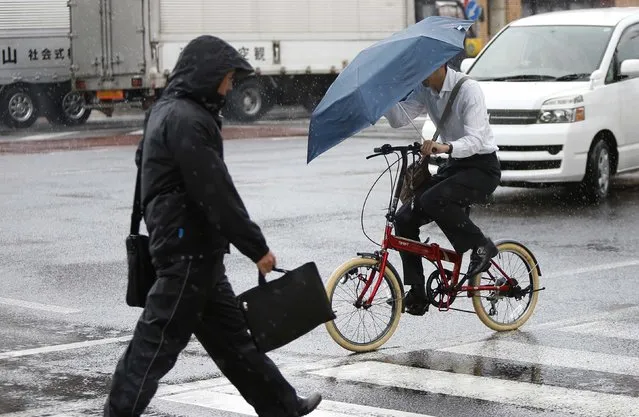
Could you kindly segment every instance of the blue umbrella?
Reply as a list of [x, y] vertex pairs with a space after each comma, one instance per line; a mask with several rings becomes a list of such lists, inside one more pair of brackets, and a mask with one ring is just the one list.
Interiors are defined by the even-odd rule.
[[355, 58], [340, 74], [330, 87], [321, 101], [313, 112], [310, 123], [307, 154], [307, 163], [361, 130], [374, 124], [392, 107], [411, 92], [418, 84], [464, 49], [464, 40], [466, 32], [474, 22], [450, 17], [429, 17], [376, 43], [359, 53]]

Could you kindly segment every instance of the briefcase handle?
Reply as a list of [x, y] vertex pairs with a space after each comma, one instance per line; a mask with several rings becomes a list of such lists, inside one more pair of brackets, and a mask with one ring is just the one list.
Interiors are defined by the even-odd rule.
[[[259, 285], [265, 285], [267, 282], [264, 275], [259, 272], [258, 270], [258, 281]], [[279, 268], [274, 267], [272, 270], [273, 271], [281, 273], [287, 273], [291, 271]]]

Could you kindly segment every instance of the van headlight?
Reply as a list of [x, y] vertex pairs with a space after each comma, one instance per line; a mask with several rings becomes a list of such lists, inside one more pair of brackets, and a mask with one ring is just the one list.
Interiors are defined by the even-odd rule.
[[575, 97], [567, 97], [551, 99], [544, 102], [542, 105], [538, 119], [539, 123], [571, 123], [585, 120], [585, 106], [574, 107], [583, 102], [583, 96], [580, 95]]

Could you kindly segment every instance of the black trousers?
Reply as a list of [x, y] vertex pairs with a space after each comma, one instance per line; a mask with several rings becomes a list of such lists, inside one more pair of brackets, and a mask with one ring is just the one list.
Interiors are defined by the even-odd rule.
[[[462, 159], [451, 159], [438, 170], [427, 185], [416, 193], [414, 205], [408, 202], [398, 209], [395, 220], [396, 235], [414, 240], [419, 240], [419, 228], [423, 225], [435, 221], [451, 243], [455, 251], [460, 254], [482, 245], [485, 241], [485, 237], [481, 231], [469, 218], [465, 208], [472, 204], [484, 201], [492, 194], [499, 184], [501, 174], [499, 162], [495, 153], [470, 156]], [[404, 281], [406, 285], [423, 285], [425, 281], [421, 256], [400, 252], [404, 273]]]
[[260, 417], [295, 417], [297, 413], [297, 394], [268, 357], [258, 351], [248, 332], [244, 318], [237, 304], [234, 292], [225, 274], [222, 254], [217, 259], [205, 260], [186, 260], [156, 267], [158, 279], [148, 295], [147, 303], [137, 323], [133, 337], [116, 367], [104, 412], [104, 417], [136, 417], [142, 414], [157, 391], [159, 380], [173, 368], [179, 354], [186, 346], [193, 333], [221, 371], [239, 391]]

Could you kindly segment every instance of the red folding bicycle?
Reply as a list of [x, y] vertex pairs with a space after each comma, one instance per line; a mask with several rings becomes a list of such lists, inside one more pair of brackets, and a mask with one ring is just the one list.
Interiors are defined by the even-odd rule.
[[[389, 340], [397, 328], [401, 315], [404, 311], [404, 289], [399, 274], [388, 259], [390, 250], [409, 252], [419, 255], [433, 264], [435, 269], [425, 282], [429, 303], [440, 311], [454, 310], [475, 313], [484, 324], [494, 331], [507, 331], [519, 328], [531, 317], [537, 302], [539, 289], [540, 268], [534, 254], [522, 244], [513, 240], [497, 240], [498, 255], [492, 259], [488, 272], [469, 277], [461, 272], [462, 256], [454, 251], [442, 248], [436, 243], [420, 242], [393, 235], [393, 225], [407, 164], [407, 154], [418, 155], [421, 147], [419, 143], [406, 146], [392, 146], [386, 143], [366, 159], [384, 155], [389, 166], [378, 178], [373, 187], [386, 172], [401, 161], [401, 168], [394, 184], [391, 188], [393, 195], [389, 203], [384, 234], [380, 249], [372, 253], [357, 253], [357, 257], [345, 262], [334, 271], [326, 285], [327, 294], [336, 316], [334, 320], [326, 323], [327, 331], [334, 341], [344, 348], [354, 352], [367, 352], [377, 349]], [[463, 293], [471, 299], [474, 311], [470, 311], [451, 307], [458, 296]], [[394, 164], [389, 163], [386, 155], [400, 153]], [[444, 267], [444, 263], [452, 265], [452, 270]]]

